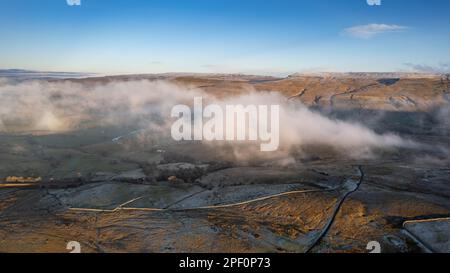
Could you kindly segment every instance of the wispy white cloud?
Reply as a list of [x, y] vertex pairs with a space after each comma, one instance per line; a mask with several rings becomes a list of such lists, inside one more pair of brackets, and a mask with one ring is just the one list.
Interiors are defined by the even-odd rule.
[[404, 65], [408, 67], [411, 70], [415, 72], [427, 73], [442, 74], [446, 74], [450, 73], [450, 62], [448, 63], [441, 63], [437, 65], [418, 64], [412, 63], [404, 63]]
[[355, 26], [347, 28], [344, 30], [344, 34], [357, 38], [368, 39], [380, 34], [386, 33], [399, 32], [408, 29], [408, 27], [404, 26], [397, 25], [381, 24], [377, 24], [373, 23], [375, 24], [371, 24]]

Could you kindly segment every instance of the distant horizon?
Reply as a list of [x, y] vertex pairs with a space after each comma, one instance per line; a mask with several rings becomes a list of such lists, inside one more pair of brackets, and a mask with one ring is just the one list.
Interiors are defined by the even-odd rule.
[[437, 76], [442, 75], [448, 75], [449, 73], [426, 72], [422, 71], [376, 71], [372, 72], [364, 71], [310, 71], [304, 72], [300, 71], [284, 75], [256, 74], [228, 72], [199, 72], [183, 71], [159, 72], [127, 73], [111, 73], [113, 74], [105, 73], [82, 72], [78, 71], [46, 71], [17, 68], [0, 68], [0, 78], [5, 77], [4, 73], [13, 72], [27, 74], [47, 74], [72, 75], [77, 75], [81, 77], [105, 77], [122, 76], [145, 75], [174, 75], [178, 74], [183, 75], [232, 75], [255, 76], [272, 77], [285, 78], [290, 76], [301, 75], [340, 74], [368, 74], [372, 75], [379, 74], [406, 74], [429, 75], [433, 75]]

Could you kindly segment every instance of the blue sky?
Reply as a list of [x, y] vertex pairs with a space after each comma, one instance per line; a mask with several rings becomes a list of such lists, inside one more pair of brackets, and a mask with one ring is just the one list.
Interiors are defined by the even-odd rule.
[[70, 71], [112, 74], [132, 73], [188, 72], [241, 73], [275, 75], [286, 75], [294, 72], [317, 71], [358, 71], [449, 70], [450, 36], [448, 32], [450, 25], [450, 0], [382, 0], [381, 6], [369, 6], [365, 0], [299, 0], [295, 1], [245, 0], [81, 0], [81, 6], [69, 6], [66, 0], [0, 0], [0, 69], [16, 68], [53, 71]]

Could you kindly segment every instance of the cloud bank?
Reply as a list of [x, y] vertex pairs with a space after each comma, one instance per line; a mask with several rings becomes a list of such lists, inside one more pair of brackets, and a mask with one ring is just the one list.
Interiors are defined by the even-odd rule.
[[437, 65], [432, 66], [432, 65], [423, 64], [405, 63], [403, 64], [412, 70], [412, 71], [417, 72], [423, 73], [442, 74], [446, 74], [450, 73], [450, 63], [441, 63]]
[[[246, 94], [218, 99], [200, 89], [194, 89], [162, 81], [139, 81], [81, 84], [68, 81], [53, 82], [41, 81], [31, 81], [16, 83], [3, 82], [0, 86], [0, 132], [8, 132], [44, 130], [57, 132], [104, 126], [124, 126], [142, 129], [151, 137], [170, 138], [171, 127], [175, 119], [170, 114], [172, 107], [178, 104], [192, 105], [194, 97], [203, 97], [205, 104], [232, 105], [280, 105], [280, 150], [289, 151], [297, 147], [305, 147], [313, 145], [323, 145], [331, 147], [344, 154], [356, 157], [369, 154], [373, 149], [385, 149], [412, 145], [394, 134], [378, 134], [364, 126], [357, 123], [331, 119], [317, 112], [313, 112], [301, 103], [289, 101], [279, 93], [250, 91]], [[204, 143], [221, 147], [225, 143]], [[240, 150], [236, 145], [236, 151]]]

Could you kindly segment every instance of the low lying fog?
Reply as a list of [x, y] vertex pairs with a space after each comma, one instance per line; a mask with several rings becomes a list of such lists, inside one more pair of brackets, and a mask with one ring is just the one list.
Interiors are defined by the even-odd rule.
[[205, 104], [229, 104], [280, 105], [280, 149], [286, 150], [293, 146], [316, 145], [327, 145], [349, 155], [359, 156], [369, 152], [374, 148], [388, 148], [410, 146], [414, 144], [393, 134], [378, 134], [361, 124], [352, 122], [331, 119], [317, 112], [312, 111], [300, 103], [289, 101], [278, 93], [252, 91], [246, 94], [218, 100], [200, 89], [194, 89], [177, 85], [164, 81], [146, 81], [114, 82], [103, 84], [83, 84], [66, 81], [47, 82], [43, 81], [31, 81], [11, 84], [3, 79], [0, 83], [0, 132], [44, 130], [45, 131], [69, 131], [87, 127], [132, 125], [139, 129], [150, 129], [146, 132], [160, 136], [170, 137], [170, 129], [175, 119], [170, 114], [172, 107], [178, 104], [192, 105], [194, 97], [203, 97]]

